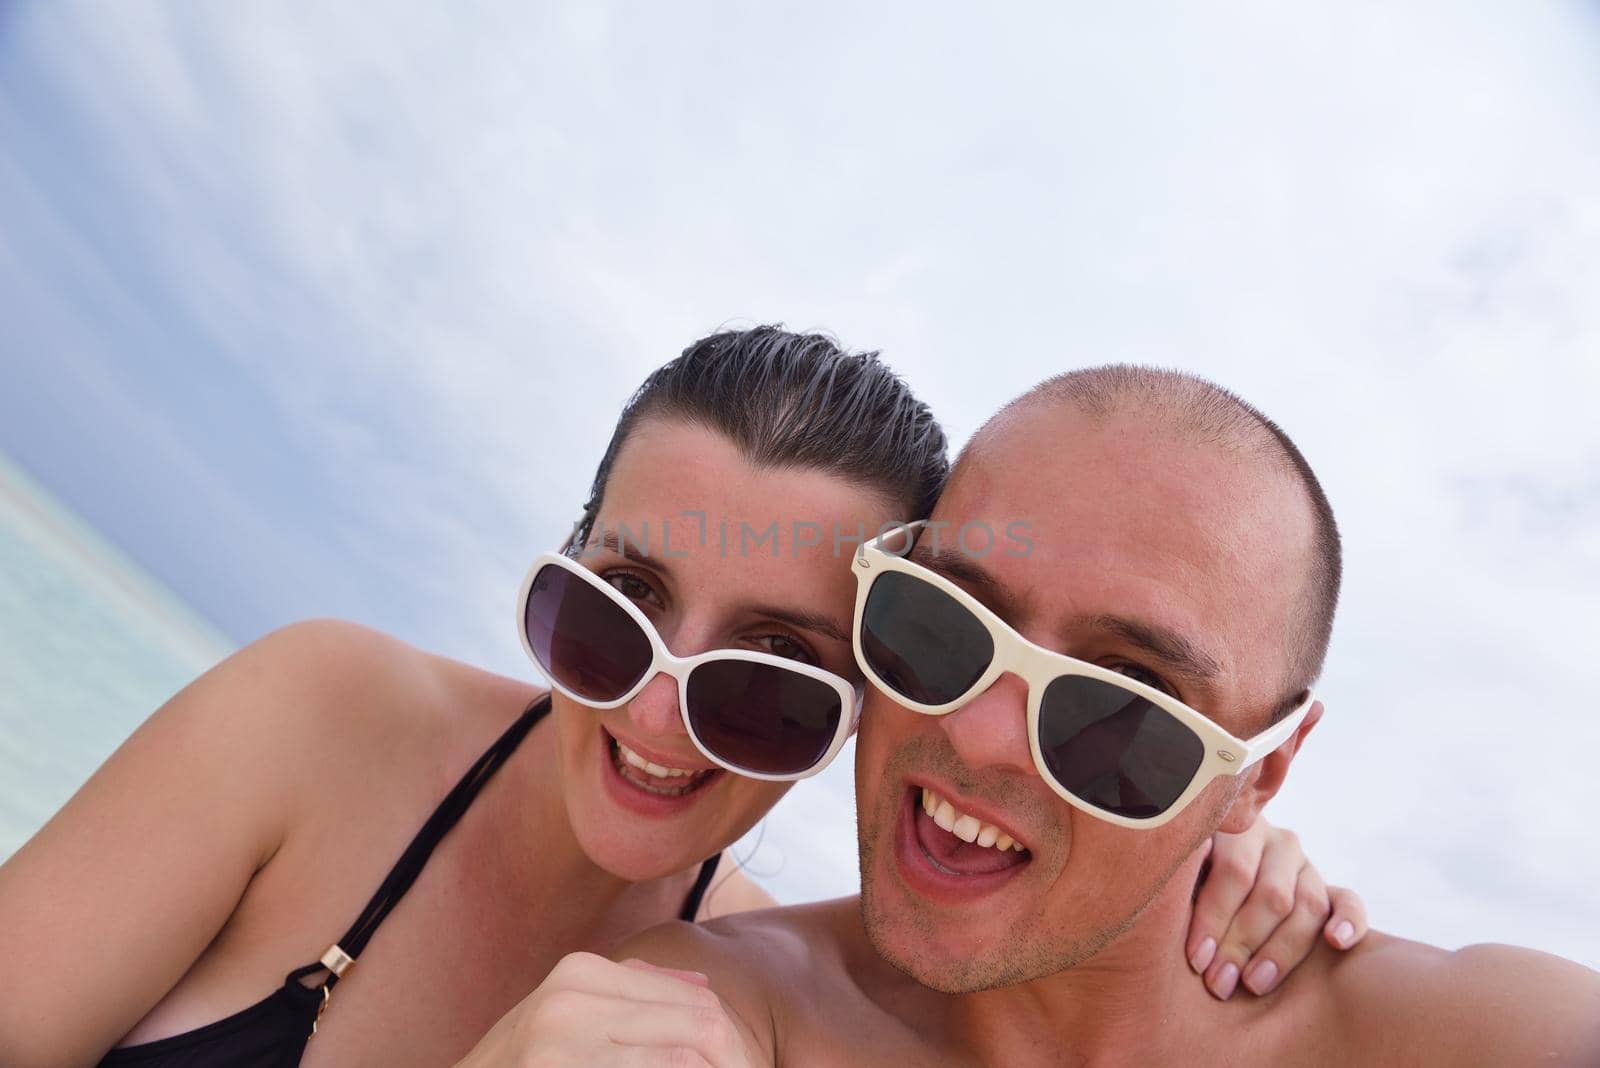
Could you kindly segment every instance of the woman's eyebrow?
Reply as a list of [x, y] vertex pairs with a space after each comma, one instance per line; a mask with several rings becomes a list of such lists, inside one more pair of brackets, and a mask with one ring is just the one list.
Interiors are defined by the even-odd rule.
[[661, 558], [650, 553], [647, 544], [642, 546], [632, 540], [621, 538], [615, 530], [604, 529], [590, 545], [581, 550], [579, 558], [598, 548], [605, 549], [634, 563], [639, 566], [652, 569], [668, 578], [672, 577], [671, 570]]
[[842, 643], [849, 643], [851, 639], [849, 631], [833, 618], [824, 614], [771, 605], [752, 605], [751, 611], [797, 628], [813, 632]]

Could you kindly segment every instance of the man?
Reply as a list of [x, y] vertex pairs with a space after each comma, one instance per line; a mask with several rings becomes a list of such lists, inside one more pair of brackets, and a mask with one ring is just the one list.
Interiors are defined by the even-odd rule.
[[[856, 754], [862, 897], [658, 929], [634, 940], [623, 953], [682, 971], [570, 957], [506, 1026], [533, 1054], [519, 1063], [558, 1063], [579, 1049], [590, 1064], [838, 1064], [1403, 1063], [1600, 1064], [1600, 975], [1555, 957], [1508, 947], [1475, 946], [1454, 953], [1376, 934], [1350, 955], [1315, 954], [1294, 982], [1261, 999], [1216, 1000], [1193, 981], [1179, 951], [1206, 839], [1215, 829], [1242, 830], [1276, 793], [1321, 712], [1308, 698], [1326, 651], [1339, 580], [1339, 540], [1325, 496], [1298, 451], [1266, 417], [1214, 386], [1174, 373], [1107, 367], [1054, 378], [1008, 407], [976, 436], [905, 564], [874, 550], [855, 562], [864, 595], [856, 649], [872, 681]], [[1019, 517], [1031, 522], [1032, 552], [975, 557], [929, 535], [980, 523], [998, 531]]]

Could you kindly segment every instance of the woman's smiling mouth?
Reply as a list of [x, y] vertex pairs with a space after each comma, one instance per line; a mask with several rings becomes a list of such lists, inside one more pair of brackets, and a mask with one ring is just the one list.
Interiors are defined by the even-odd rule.
[[612, 737], [612, 759], [620, 775], [635, 786], [661, 796], [682, 796], [694, 791], [711, 773], [712, 769], [689, 769], [664, 766], [651, 761]]
[[614, 793], [645, 804], [653, 812], [663, 814], [678, 807], [678, 803], [699, 792], [709, 783], [722, 774], [721, 769], [684, 767], [661, 763], [623, 743], [608, 731], [600, 728], [606, 745], [606, 759], [615, 775], [610, 776]]

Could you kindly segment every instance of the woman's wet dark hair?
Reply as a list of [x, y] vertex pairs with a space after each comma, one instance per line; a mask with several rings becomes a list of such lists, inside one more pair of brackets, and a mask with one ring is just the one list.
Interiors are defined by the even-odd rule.
[[791, 333], [775, 325], [718, 332], [699, 340], [649, 376], [628, 401], [599, 466], [571, 545], [582, 548], [591, 534], [616, 457], [639, 422], [648, 417], [678, 418], [724, 434], [757, 466], [812, 468], [834, 474], [882, 494], [907, 512], [896, 519], [923, 519], [931, 510], [949, 472], [946, 435], [930, 411], [874, 352], [849, 353], [825, 335]]

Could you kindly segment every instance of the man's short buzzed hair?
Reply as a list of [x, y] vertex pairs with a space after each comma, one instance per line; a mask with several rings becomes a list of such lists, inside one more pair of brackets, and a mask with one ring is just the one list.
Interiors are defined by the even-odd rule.
[[1304, 490], [1315, 521], [1312, 569], [1291, 660], [1287, 691], [1273, 720], [1287, 713], [1321, 673], [1329, 643], [1342, 577], [1341, 540], [1330, 503], [1320, 483], [1302, 453], [1277, 423], [1234, 393], [1199, 376], [1176, 370], [1120, 364], [1071, 371], [1046, 380], [1010, 403], [974, 436], [955, 467], [958, 471], [975, 447], [980, 447], [988, 428], [1004, 424], [1007, 413], [1039, 403], [1069, 403], [1088, 416], [1103, 419], [1120, 414], [1153, 411], [1175, 421], [1176, 428], [1202, 443], [1255, 451], [1285, 472]]

